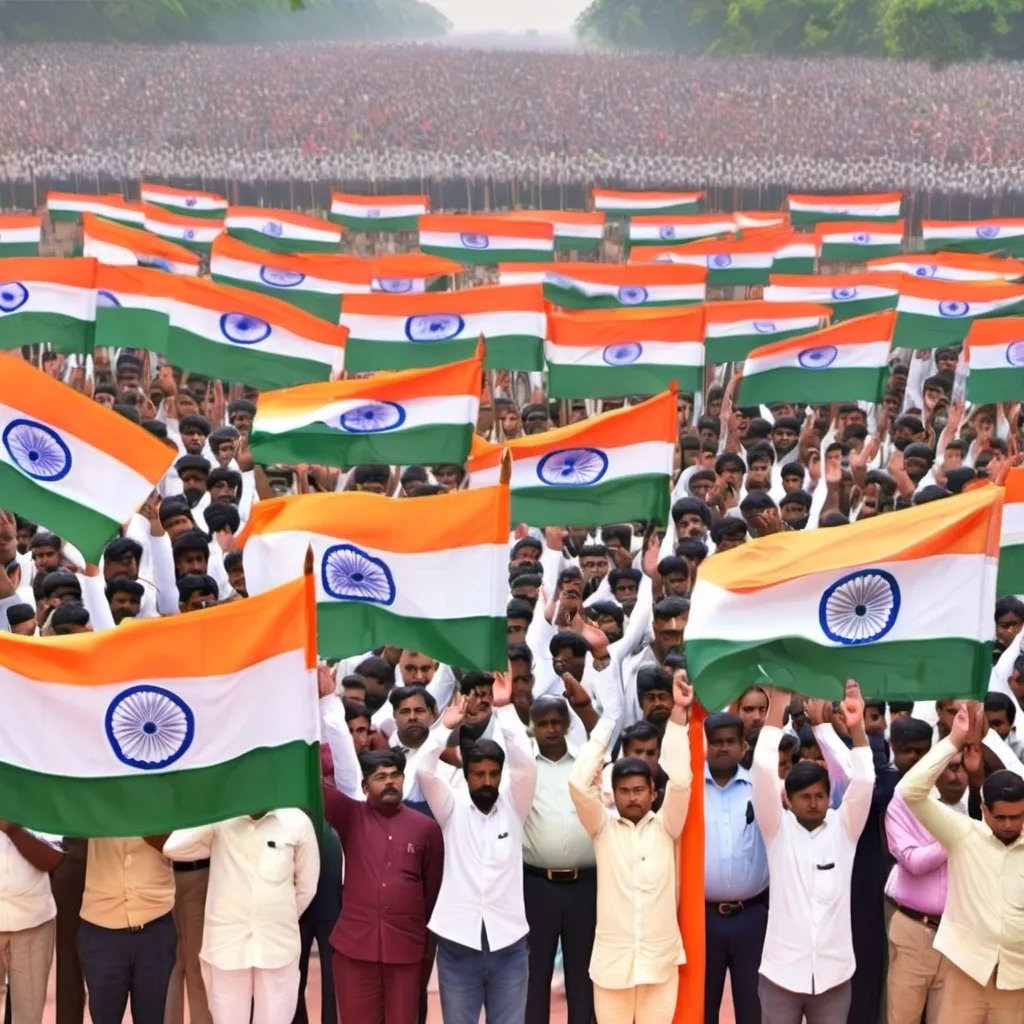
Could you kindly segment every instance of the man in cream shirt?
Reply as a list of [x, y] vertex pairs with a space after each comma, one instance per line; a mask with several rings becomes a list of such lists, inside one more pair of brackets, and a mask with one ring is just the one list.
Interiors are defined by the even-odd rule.
[[656, 792], [650, 766], [638, 758], [621, 758], [611, 773], [616, 810], [606, 809], [602, 801], [599, 775], [610, 739], [618, 723], [608, 718], [600, 719], [572, 768], [568, 785], [582, 825], [593, 838], [598, 873], [597, 926], [590, 967], [597, 1024], [668, 1024], [673, 1019], [677, 995], [678, 965], [686, 962], [677, 921], [675, 846], [687, 818], [692, 778], [687, 727], [694, 693], [681, 668], [673, 678], [673, 707], [663, 735], [662, 758], [669, 775], [662, 806], [656, 814], [651, 810]]
[[249, 1019], [249, 1005], [254, 1003], [253, 1024], [288, 1024], [294, 1015], [299, 983], [300, 934], [298, 920], [316, 893], [319, 873], [319, 855], [316, 835], [310, 820], [302, 810], [287, 808], [172, 833], [164, 847], [164, 855], [175, 861], [211, 860], [202, 951], [200, 955], [213, 1024], [235, 1024]]

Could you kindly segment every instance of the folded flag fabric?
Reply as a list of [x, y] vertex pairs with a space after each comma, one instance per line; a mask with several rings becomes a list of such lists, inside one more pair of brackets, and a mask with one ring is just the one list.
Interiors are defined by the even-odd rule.
[[786, 198], [793, 226], [813, 225], [824, 222], [854, 221], [891, 222], [899, 221], [901, 215], [903, 196], [902, 191], [876, 194], [830, 195], [791, 194]]
[[828, 306], [805, 302], [771, 302], [751, 300], [707, 303], [703, 308], [705, 312], [705, 356], [708, 363], [724, 363], [744, 360], [756, 348], [820, 330], [826, 326], [832, 311]]
[[371, 291], [380, 291], [392, 294], [404, 294], [428, 291], [448, 290], [450, 279], [465, 270], [460, 263], [443, 257], [413, 253], [396, 253], [377, 256], [368, 260], [371, 270]]
[[888, 360], [896, 316], [894, 311], [885, 311], [840, 323], [816, 332], [754, 349], [746, 359], [739, 388], [739, 397], [744, 405], [768, 404], [780, 401], [827, 403], [880, 400], [888, 374]]
[[687, 214], [700, 212], [704, 197], [704, 192], [627, 191], [604, 189], [594, 187], [592, 194], [594, 209], [604, 213], [610, 217], [632, 217], [653, 214]]
[[[777, 275], [802, 275], [815, 273], [817, 261], [820, 255], [820, 244], [814, 235], [787, 230], [767, 229], [757, 229], [771, 232], [773, 250], [773, 261], [772, 274]], [[750, 238], [753, 231], [744, 231], [743, 238]]]
[[638, 250], [631, 258], [631, 263], [661, 263], [684, 264], [707, 268], [707, 284], [713, 286], [766, 284], [773, 270], [774, 256], [774, 245], [769, 237], [757, 235], [745, 239], [731, 238], [706, 239], [672, 247], [651, 247]]
[[95, 347], [140, 348], [165, 356], [168, 352], [171, 309], [174, 297], [174, 282], [165, 271], [150, 268], [100, 264], [96, 269], [96, 310], [94, 343]]
[[820, 259], [825, 260], [863, 262], [872, 258], [897, 255], [902, 252], [904, 237], [904, 222], [900, 220], [891, 223], [867, 222], [823, 222], [816, 225], [815, 234], [820, 246]]
[[680, 390], [692, 392], [703, 389], [703, 365], [704, 309], [699, 307], [676, 312], [668, 310], [657, 316], [632, 316], [628, 313], [602, 312], [599, 317], [577, 314], [552, 314], [549, 320], [549, 339], [545, 345], [549, 394], [556, 398], [601, 398], [659, 394], [675, 382]]
[[958, 252], [937, 252], [929, 254], [912, 254], [872, 260], [867, 263], [867, 271], [887, 273], [899, 272], [922, 278], [951, 281], [1016, 281], [1024, 276], [1024, 262], [981, 255]]
[[224, 230], [231, 236], [251, 246], [273, 252], [289, 253], [318, 252], [339, 252], [342, 232], [339, 227], [324, 220], [292, 211], [254, 207], [229, 207], [224, 218]]
[[790, 215], [784, 211], [735, 211], [733, 217], [737, 230], [742, 231], [766, 228], [790, 228]]
[[1004, 503], [1000, 539], [999, 560], [996, 587], [996, 597], [1024, 594], [1024, 467], [1010, 468], [1005, 484]]
[[419, 248], [424, 253], [454, 260], [466, 264], [494, 264], [507, 261], [526, 262], [551, 262], [554, 258], [554, 227], [551, 222], [507, 219], [500, 217], [432, 214], [422, 216], [419, 221]]
[[41, 216], [0, 215], [0, 258], [12, 258], [38, 256], [41, 236]]
[[827, 305], [833, 309], [833, 322], [842, 321], [897, 307], [903, 276], [898, 274], [882, 275], [847, 274], [804, 276], [800, 275], [781, 275], [773, 273], [763, 295], [764, 301], [791, 303], [797, 302]]
[[327, 380], [344, 367], [346, 329], [331, 324], [279, 300], [206, 281], [177, 278], [171, 310], [167, 359], [174, 365], [222, 379], [266, 389]]
[[[307, 576], [260, 597], [223, 604], [204, 613], [130, 622], [121, 629], [58, 637], [26, 638], [0, 632], [0, 692], [6, 710], [0, 728], [0, 814], [39, 831], [84, 837], [146, 836], [287, 806], [317, 809], [321, 783], [312, 583]], [[46, 722], [47, 743], [38, 742], [39, 722]]]
[[724, 707], [758, 677], [787, 689], [824, 698], [838, 698], [848, 677], [858, 680], [866, 696], [880, 699], [925, 700], [959, 697], [980, 700], [988, 689], [1003, 488], [988, 487], [833, 529], [777, 533], [704, 561], [694, 590], [685, 640], [688, 670], [704, 707]]
[[87, 212], [82, 215], [83, 231], [82, 256], [93, 257], [101, 264], [125, 266], [141, 266], [188, 276], [198, 276], [200, 261], [198, 256], [192, 251], [144, 230], [115, 223]]
[[490, 213], [488, 217], [499, 217], [508, 219], [537, 221], [551, 224], [554, 232], [554, 246], [556, 251], [594, 252], [599, 248], [604, 238], [605, 214], [601, 212], [591, 212], [548, 210], [533, 210], [523, 209], [498, 214]]
[[470, 489], [492, 487], [500, 477], [502, 452], [509, 448], [513, 459], [511, 484], [513, 521], [541, 528], [550, 525], [594, 526], [645, 520], [667, 521], [670, 502], [670, 478], [678, 426], [675, 391], [668, 391], [637, 405], [608, 412], [575, 424], [493, 445], [476, 436], [467, 466]]
[[523, 264], [504, 264], [499, 267], [499, 280], [502, 287], [541, 280], [544, 286], [544, 298], [556, 306], [567, 309], [608, 309], [682, 305], [705, 301], [707, 269], [687, 265], [655, 264], [631, 265], [565, 262], [542, 272]]
[[668, 214], [637, 216], [630, 217], [628, 228], [628, 243], [632, 247], [657, 246], [661, 247], [709, 238], [734, 235], [737, 230], [733, 215], [716, 213], [678, 216]]
[[142, 204], [152, 204], [180, 216], [198, 219], [222, 220], [228, 208], [227, 198], [215, 193], [192, 191], [148, 183], [142, 183], [140, 190], [140, 196]]
[[1012, 256], [1024, 256], [1024, 218], [998, 218], [985, 220], [965, 221], [922, 220], [922, 239], [926, 251], [953, 250], [978, 253], [1003, 252]]
[[311, 384], [262, 394], [249, 441], [255, 457], [263, 463], [306, 463], [345, 467], [366, 464], [406, 465], [451, 463], [462, 465], [468, 456], [479, 410], [483, 356], [482, 348], [471, 360], [427, 369], [378, 373], [366, 378]]
[[176, 456], [172, 450], [139, 426], [19, 359], [3, 355], [0, 370], [0, 493], [5, 507], [33, 521], [40, 522], [75, 544], [89, 561], [97, 562], [104, 546], [144, 502]]
[[481, 334], [488, 345], [485, 364], [488, 368], [537, 371], [543, 368], [543, 344], [548, 326], [543, 291], [537, 284], [514, 287], [490, 286], [452, 292], [399, 295], [381, 293], [347, 296], [339, 320], [348, 330], [346, 369], [351, 372], [424, 368], [471, 358]]
[[1024, 286], [1000, 282], [952, 282], [904, 276], [900, 291], [897, 308], [899, 313], [894, 340], [895, 345], [921, 349], [934, 348], [963, 342], [974, 320], [1024, 313]]
[[319, 653], [325, 657], [347, 657], [387, 643], [418, 651], [448, 664], [483, 671], [504, 670], [507, 664], [506, 605], [510, 523], [508, 486], [493, 486], [482, 490], [453, 492], [410, 501], [360, 492], [321, 493], [257, 502], [239, 539], [243, 546], [249, 594], [265, 592], [302, 569], [309, 546], [314, 552]]
[[982, 404], [1019, 401], [1024, 394], [1024, 317], [1018, 317], [978, 320], [972, 324], [966, 338], [966, 354], [969, 373], [966, 384], [966, 399], [972, 403]]
[[145, 205], [144, 210], [145, 217], [144, 224], [145, 230], [198, 253], [208, 253], [213, 242], [223, 230], [223, 221], [180, 214], [176, 209], [167, 209], [154, 205]]
[[95, 282], [97, 265], [95, 260], [82, 258], [27, 257], [19, 259], [0, 259], [0, 350], [8, 350], [25, 345], [47, 343], [56, 351], [67, 354], [90, 352], [93, 343], [96, 308]]
[[415, 231], [420, 217], [430, 211], [430, 198], [425, 195], [394, 195], [372, 196], [331, 192], [330, 220], [353, 232], [388, 232]]
[[79, 220], [83, 213], [91, 213], [97, 216], [122, 223], [141, 227], [144, 223], [145, 217], [141, 204], [129, 203], [120, 194], [104, 195], [95, 195], [54, 192], [47, 193], [47, 210], [52, 222], [71, 221]]

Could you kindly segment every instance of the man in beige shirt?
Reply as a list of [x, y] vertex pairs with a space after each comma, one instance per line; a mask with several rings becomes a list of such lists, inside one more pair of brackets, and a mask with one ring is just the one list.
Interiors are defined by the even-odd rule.
[[161, 853], [166, 834], [139, 838], [89, 839], [85, 884], [77, 946], [88, 993], [89, 1011], [93, 1024], [121, 1024], [129, 998], [133, 1021], [159, 1024], [163, 1021], [167, 992], [176, 954], [176, 935], [172, 916], [175, 888], [171, 864]]
[[929, 797], [933, 787], [946, 765], [962, 751], [965, 767], [981, 758], [981, 740], [988, 727], [981, 704], [964, 702], [957, 711], [951, 731], [903, 777], [896, 790], [912, 812], [948, 853], [948, 887], [945, 908], [932, 945], [943, 955], [947, 978], [936, 1024], [1020, 1024], [1024, 1019], [1024, 778], [1008, 770], [996, 771], [986, 779], [982, 791], [984, 820], [980, 823]]
[[676, 916], [677, 880], [675, 846], [687, 818], [692, 778], [687, 727], [693, 694], [684, 670], [677, 670], [673, 680], [673, 706], [663, 739], [662, 759], [669, 776], [661, 809], [654, 814], [655, 787], [649, 764], [635, 757], [618, 760], [611, 775], [616, 810], [603, 807], [599, 776], [616, 722], [602, 717], [572, 768], [568, 785], [581, 822], [593, 838], [598, 877], [597, 927], [589, 974], [594, 982], [595, 1011], [599, 1024], [670, 1024], [677, 998], [678, 965], [686, 962]]

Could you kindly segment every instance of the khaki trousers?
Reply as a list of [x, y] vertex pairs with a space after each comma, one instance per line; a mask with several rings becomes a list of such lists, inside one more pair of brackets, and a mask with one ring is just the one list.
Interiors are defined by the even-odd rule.
[[944, 957], [945, 983], [936, 1024], [1020, 1024], [1024, 1019], [1024, 990], [1001, 990], [996, 988], [994, 972], [985, 987], [979, 984]]
[[193, 871], [175, 871], [175, 901], [172, 914], [177, 934], [176, 960], [169, 987], [163, 1024], [184, 1024], [184, 998], [187, 991], [190, 1024], [212, 1024], [199, 958], [203, 937], [205, 906], [209, 877], [209, 867]]
[[594, 984], [594, 1007], [598, 1024], [671, 1024], [675, 1011], [678, 987], [678, 972], [674, 970], [670, 980], [656, 985], [640, 985], [625, 989], [606, 989]]
[[55, 921], [51, 920], [38, 926], [20, 931], [0, 933], [0, 1008], [5, 1003], [8, 977], [10, 981], [12, 1019], [15, 1024], [42, 1024], [46, 1001], [47, 987], [54, 954], [55, 934]]
[[889, 965], [887, 996], [887, 1024], [918, 1024], [923, 1018], [931, 1024], [935, 1019], [944, 988], [947, 961], [933, 948], [935, 929], [911, 918], [897, 909], [891, 919], [888, 935]]

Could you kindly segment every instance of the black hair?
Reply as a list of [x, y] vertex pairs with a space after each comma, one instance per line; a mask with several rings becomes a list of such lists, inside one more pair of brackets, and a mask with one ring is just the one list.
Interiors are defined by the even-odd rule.
[[437, 711], [437, 703], [434, 697], [424, 686], [416, 685], [397, 687], [389, 692], [388, 699], [393, 709], [397, 711], [401, 703], [414, 697], [421, 697], [429, 711], [436, 715]]
[[798, 489], [787, 493], [782, 496], [779, 503], [780, 507], [789, 504], [799, 504], [806, 510], [810, 509], [812, 502], [812, 497], [806, 490]]
[[648, 763], [638, 757], [622, 757], [613, 763], [611, 775], [611, 784], [613, 789], [622, 778], [633, 776], [641, 776], [653, 785], [653, 774]]
[[516, 541], [510, 552], [510, 559], [515, 558], [524, 547], [530, 547], [535, 548], [539, 553], [544, 551], [544, 543], [541, 539], [531, 536], [526, 536]]
[[448, 490], [443, 485], [435, 484], [419, 484], [410, 491], [405, 497], [415, 498], [447, 494]]
[[570, 722], [570, 713], [568, 703], [564, 698], [550, 694], [546, 694], [537, 697], [532, 703], [530, 709], [530, 720], [535, 723], [542, 715], [554, 712], [558, 714], [562, 721], [568, 726]]
[[385, 750], [364, 751], [358, 757], [359, 765], [364, 782], [380, 768], [393, 768], [404, 776], [406, 768], [406, 758], [404, 752], [399, 748], [391, 747]]
[[246, 412], [251, 416], [255, 416], [257, 411], [256, 404], [244, 398], [240, 398], [234, 400], [229, 403], [227, 410], [229, 416], [237, 412]]
[[741, 718], [728, 712], [718, 712], [707, 717], [704, 723], [705, 736], [710, 739], [713, 732], [722, 729], [735, 729], [738, 737], [741, 741], [745, 738], [745, 727]]
[[475, 689], [482, 686], [493, 686], [494, 678], [492, 673], [473, 670], [465, 673], [459, 681], [459, 690], [462, 695], [468, 695]]
[[142, 545], [129, 537], [121, 537], [109, 542], [104, 549], [103, 554], [105, 562], [120, 562], [133, 557], [137, 563], [142, 557], [143, 553]]
[[790, 754], [791, 762], [796, 763], [799, 761], [800, 747], [799, 739], [793, 733], [784, 733], [780, 739], [779, 750]]
[[223, 558], [223, 564], [226, 572], [230, 572], [237, 568], [241, 567], [243, 562], [243, 552], [240, 550], [235, 550], [226, 553]]
[[57, 589], [66, 587], [72, 589], [80, 599], [81, 595], [81, 584], [76, 574], [64, 569], [56, 569], [51, 572], [47, 573], [41, 587], [41, 597], [50, 598]]
[[695, 514], [699, 516], [707, 528], [711, 526], [711, 514], [709, 508], [703, 500], [695, 497], [685, 497], [676, 501], [671, 508], [671, 515], [674, 523], [678, 525], [684, 515], [689, 514]]
[[487, 761], [493, 761], [497, 763], [500, 769], [504, 767], [505, 759], [505, 752], [497, 742], [489, 739], [479, 739], [462, 749], [463, 769], [464, 776], [468, 776], [468, 772], [471, 765]]
[[812, 761], [801, 761], [793, 766], [787, 775], [784, 784], [786, 795], [791, 798], [797, 793], [819, 783], [824, 785], [826, 793], [831, 792], [828, 772], [826, 768]]
[[1013, 596], [1005, 596], [997, 599], [995, 606], [995, 613], [994, 617], [996, 620], [1009, 613], [1013, 613], [1024, 622], [1024, 602]]
[[894, 719], [890, 726], [890, 743], [895, 748], [905, 744], [926, 742], [931, 743], [933, 736], [932, 727], [925, 721], [911, 717], [904, 716]]
[[653, 739], [657, 741], [660, 749], [661, 741], [661, 736], [656, 726], [645, 719], [641, 719], [622, 731], [621, 736], [621, 747], [623, 751], [632, 741], [645, 742]]
[[914, 701], [888, 701], [890, 715], [895, 715], [898, 713], [910, 713], [913, 711]]
[[62, 549], [63, 541], [59, 536], [51, 532], [43, 531], [39, 531], [34, 534], [31, 539], [29, 545], [30, 550], [43, 547], [51, 548], [58, 551]]
[[642, 579], [642, 571], [631, 568], [614, 568], [608, 573], [607, 580], [609, 585], [613, 591], [615, 587], [620, 581], [629, 580], [639, 585]]
[[994, 691], [986, 694], [983, 705], [985, 712], [1004, 712], [1010, 725], [1014, 725], [1016, 714], [1016, 702], [1004, 693]]
[[216, 501], [209, 504], [203, 514], [206, 525], [211, 535], [226, 528], [233, 534], [237, 532], [241, 524], [240, 514], [236, 505], [226, 501]]
[[136, 580], [124, 575], [119, 575], [108, 580], [105, 586], [105, 595], [108, 602], [115, 593], [126, 593], [141, 601], [145, 593], [143, 585]]
[[779, 416], [774, 419], [773, 430], [777, 428], [791, 430], [799, 434], [801, 428], [801, 424], [797, 417], [793, 416]]
[[524, 619], [528, 622], [532, 621], [533, 615], [533, 609], [528, 602], [520, 598], [511, 598], [508, 603], [506, 610], [506, 617], [510, 619], [513, 618]]
[[938, 485], [928, 485], [915, 492], [912, 499], [913, 506], [919, 506], [933, 501], [952, 496], [953, 492]]
[[588, 653], [592, 653], [592, 648], [589, 642], [579, 633], [568, 630], [561, 630], [552, 637], [549, 644], [549, 652], [553, 656], [559, 651], [566, 648], [570, 649], [574, 657], [585, 657]]
[[985, 780], [982, 790], [983, 803], [991, 812], [996, 802], [1017, 802], [1024, 801], [1024, 779], [1009, 770], [1002, 769], [994, 772]]
[[189, 428], [202, 433], [208, 437], [212, 430], [210, 423], [204, 416], [196, 414], [190, 414], [181, 418], [178, 425], [179, 434], [184, 434]]
[[510, 663], [514, 661], [523, 661], [527, 663], [532, 671], [533, 665], [533, 654], [531, 649], [528, 644], [522, 643], [514, 643], [508, 645], [507, 658]]
[[368, 483], [378, 483], [384, 485], [389, 483], [391, 472], [390, 466], [375, 464], [357, 465], [352, 472], [352, 480], [357, 485], [362, 485]]
[[365, 704], [350, 698], [343, 698], [342, 702], [344, 707], [346, 723], [357, 718], [364, 718], [371, 721], [372, 714]]
[[592, 603], [584, 609], [585, 614], [594, 622], [600, 617], [605, 616], [613, 618], [619, 626], [622, 626], [624, 621], [624, 612], [621, 606], [617, 602], [609, 601], [601, 601]]
[[636, 688], [638, 700], [642, 700], [644, 694], [654, 691], [673, 693], [673, 679], [671, 673], [659, 665], [644, 665], [638, 671], [636, 677]]
[[562, 569], [558, 574], [556, 584], [556, 589], [561, 587], [566, 581], [582, 581], [582, 573], [578, 566], [571, 565]]
[[601, 539], [603, 543], [607, 545], [612, 539], [617, 539], [623, 548], [627, 550], [631, 549], [632, 537], [632, 528], [624, 524], [617, 524], [603, 527], [601, 531]]
[[865, 708], [872, 708], [884, 716], [885, 716], [887, 709], [887, 704], [885, 700], [873, 699], [865, 699], [864, 704]]
[[209, 594], [216, 598], [220, 592], [217, 584], [210, 575], [190, 573], [180, 578], [177, 582], [179, 601], [184, 602], [195, 593]]
[[208, 557], [209, 553], [209, 543], [205, 535], [197, 530], [190, 530], [182, 534], [173, 542], [172, 549], [172, 553], [176, 555], [182, 552], [196, 550], [203, 551]]
[[[754, 461], [766, 460], [771, 464], [775, 464], [775, 453], [773, 448], [769, 442], [765, 441], [760, 441], [747, 449], [746, 455], [748, 467], [752, 465]], [[746, 437], [750, 436], [749, 427]], [[751, 426], [752, 424], [757, 421], [752, 421]]]
[[112, 411], [131, 421], [137, 425], [141, 425], [141, 416], [139, 410], [134, 406], [122, 403], [115, 403], [112, 407]]
[[676, 556], [669, 556], [664, 558], [658, 563], [657, 570], [658, 574], [663, 577], [673, 573], [680, 574], [688, 578], [689, 576], [689, 568], [688, 564], [684, 558]]
[[382, 684], [388, 687], [392, 686], [394, 682], [394, 667], [383, 658], [378, 656], [370, 656], [358, 664], [355, 668], [355, 672], [363, 677], [370, 676], [380, 680]]
[[591, 557], [607, 557], [609, 553], [607, 547], [602, 544], [589, 544], [581, 547], [578, 553], [578, 558]]
[[89, 613], [82, 604], [70, 602], [65, 602], [55, 609], [50, 619], [50, 625], [56, 635], [66, 635], [70, 626], [89, 626]]
[[722, 540], [727, 538], [746, 537], [748, 532], [747, 524], [741, 519], [728, 516], [717, 521], [711, 528], [710, 535], [712, 540], [717, 546]]
[[676, 557], [695, 559], [698, 563], [704, 560], [708, 555], [708, 548], [706, 543], [696, 538], [682, 538], [676, 542], [674, 550]]
[[653, 608], [653, 619], [663, 621], [689, 614], [690, 602], [687, 598], [674, 596], [662, 598]]
[[738, 454], [727, 452], [719, 456], [716, 461], [714, 468], [716, 473], [720, 475], [725, 471], [729, 469], [736, 469], [741, 472], [745, 472], [746, 466], [742, 458]]
[[739, 507], [742, 514], [760, 513], [765, 511], [777, 509], [777, 505], [767, 491], [754, 491], [747, 494], [741, 502]]

